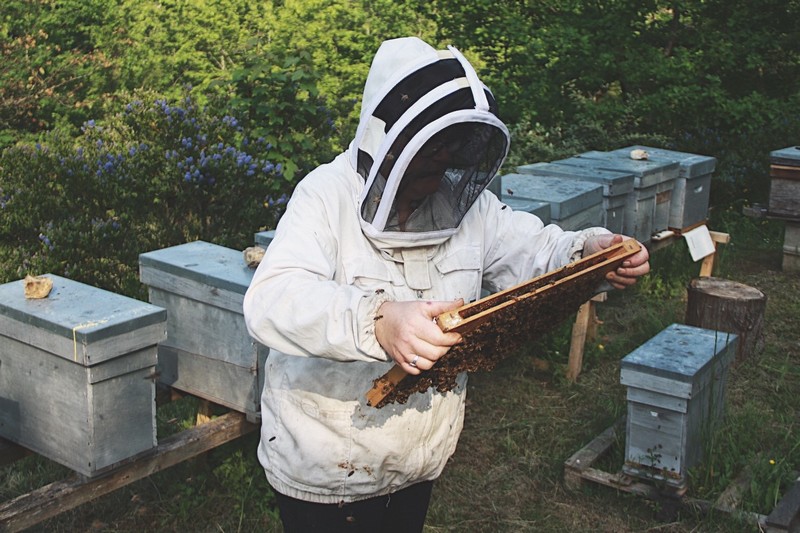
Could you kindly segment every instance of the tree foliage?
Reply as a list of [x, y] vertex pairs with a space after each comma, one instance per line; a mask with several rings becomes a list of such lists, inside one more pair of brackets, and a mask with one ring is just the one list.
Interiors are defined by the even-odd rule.
[[[0, 253], [37, 248], [37, 257], [55, 257], [39, 237], [62, 233], [61, 241], [77, 247], [96, 220], [113, 220], [122, 207], [76, 202], [81, 185], [95, 198], [112, 195], [143, 222], [136, 232], [178, 232], [157, 242], [200, 236], [233, 243], [236, 232], [252, 234], [239, 216], [205, 215], [245, 193], [238, 180], [216, 179], [213, 193], [199, 183], [181, 182], [181, 172], [161, 160], [173, 148], [196, 162], [216, 155], [211, 137], [204, 146], [176, 147], [181, 139], [152, 114], [124, 115], [132, 93], [145, 90], [150, 102], [163, 101], [171, 110], [188, 96], [198, 117], [235, 117], [244, 142], [264, 138], [260, 148], [235, 146], [283, 168], [280, 180], [268, 182], [287, 190], [306, 172], [348, 145], [356, 128], [362, 89], [372, 56], [384, 39], [415, 34], [436, 46], [455, 45], [469, 57], [500, 102], [501, 113], [513, 132], [510, 165], [571, 155], [586, 149], [611, 149], [634, 141], [718, 157], [712, 201], [719, 204], [764, 200], [768, 187], [768, 152], [797, 143], [800, 132], [800, 2], [771, 0], [538, 0], [410, 1], [374, 0], [214, 0], [5, 0], [0, 8], [0, 149], [6, 149], [0, 174], [0, 227], [15, 228], [24, 239], [0, 243]], [[97, 153], [90, 169], [105, 157], [122, 155], [137, 141], [160, 149], [135, 158], [140, 182], [120, 181], [112, 188], [77, 167], [64, 166], [54, 154], [71, 161], [76, 146], [87, 145], [90, 122], [128, 142], [118, 153]], [[35, 183], [53, 196], [41, 206], [12, 212], [6, 208], [24, 197], [25, 183]], [[194, 202], [191, 216], [166, 220], [149, 211], [181, 212], [181, 201]], [[271, 217], [256, 209], [251, 229], [272, 225]], [[153, 244], [152, 235], [127, 236], [142, 248]], [[231, 144], [208, 120], [204, 128]], [[86, 262], [99, 243], [87, 242]]]

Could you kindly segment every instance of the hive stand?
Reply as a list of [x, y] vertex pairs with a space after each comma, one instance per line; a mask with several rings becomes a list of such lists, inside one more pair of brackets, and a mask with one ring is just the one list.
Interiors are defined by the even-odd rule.
[[574, 491], [579, 490], [585, 482], [592, 482], [652, 500], [662, 502], [674, 507], [707, 513], [717, 511], [739, 516], [766, 533], [795, 533], [800, 530], [800, 477], [796, 480], [769, 515], [747, 512], [738, 509], [742, 493], [750, 483], [749, 473], [745, 471], [713, 502], [689, 497], [667, 485], [659, 486], [641, 481], [621, 472], [612, 474], [594, 466], [618, 441], [625, 428], [626, 417], [623, 416], [564, 462], [564, 482], [567, 489]]

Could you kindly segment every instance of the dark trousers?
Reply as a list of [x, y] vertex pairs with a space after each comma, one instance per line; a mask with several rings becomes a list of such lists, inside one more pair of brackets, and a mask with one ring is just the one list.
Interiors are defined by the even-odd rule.
[[415, 533], [422, 532], [434, 482], [430, 481], [416, 484], [390, 495], [377, 497], [351, 503], [333, 504], [323, 504], [307, 502], [289, 497], [276, 492], [277, 501], [285, 533]]

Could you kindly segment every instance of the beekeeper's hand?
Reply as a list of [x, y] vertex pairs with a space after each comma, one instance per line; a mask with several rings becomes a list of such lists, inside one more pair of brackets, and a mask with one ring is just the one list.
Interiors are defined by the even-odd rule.
[[[612, 287], [619, 289], [623, 289], [636, 283], [637, 279], [650, 271], [649, 258], [649, 252], [642, 244], [640, 251], [635, 254], [624, 261], [621, 266], [614, 271], [607, 273], [606, 280]], [[630, 238], [619, 234], [602, 234], [589, 237], [584, 244], [583, 253], [584, 257], [603, 250], [621, 242], [625, 239]]]
[[433, 319], [440, 314], [457, 308], [463, 305], [463, 298], [453, 301], [389, 301], [382, 304], [378, 311], [375, 332], [378, 341], [383, 348], [407, 373], [415, 375], [428, 369], [454, 345], [462, 340], [459, 333], [444, 333]]

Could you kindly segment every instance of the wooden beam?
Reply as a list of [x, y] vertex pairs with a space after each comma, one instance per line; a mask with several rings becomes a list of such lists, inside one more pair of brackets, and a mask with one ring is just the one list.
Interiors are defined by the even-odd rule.
[[0, 531], [20, 531], [101, 496], [219, 446], [254, 431], [257, 426], [246, 421], [244, 413], [230, 412], [202, 425], [191, 428], [167, 438], [157, 446], [154, 452], [125, 464], [98, 478], [84, 478], [77, 475], [65, 480], [55, 482], [13, 499], [0, 505]]

